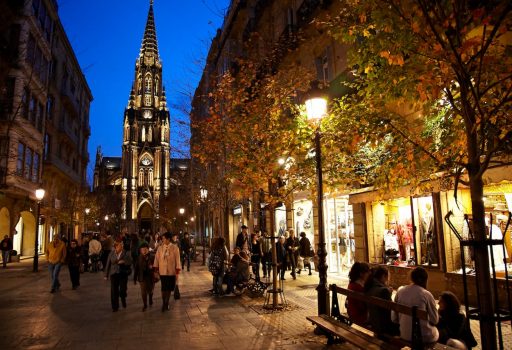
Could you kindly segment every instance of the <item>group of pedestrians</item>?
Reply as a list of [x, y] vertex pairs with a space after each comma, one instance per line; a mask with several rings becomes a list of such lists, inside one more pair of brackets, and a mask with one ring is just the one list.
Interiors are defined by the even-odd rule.
[[[94, 270], [90, 263], [101, 258], [102, 264], [100, 266], [104, 272], [104, 279], [110, 281], [112, 311], [117, 312], [120, 307], [127, 308], [127, 288], [129, 277], [133, 274], [133, 284], [139, 283], [143, 305], [142, 311], [146, 311], [148, 307], [153, 305], [153, 295], [155, 283], [160, 282], [162, 299], [162, 312], [170, 310], [169, 301], [173, 292], [176, 299], [178, 298], [177, 283], [182, 266], [186, 264], [188, 272], [190, 269], [190, 263], [193, 246], [187, 233], [178, 241], [178, 234], [167, 232], [163, 234], [147, 234], [141, 237], [136, 234], [128, 235], [126, 229], [119, 234], [114, 236], [109, 235], [99, 241], [97, 236], [83, 238], [82, 246], [75, 238], [67, 244], [56, 234], [46, 248], [46, 253], [51, 281], [51, 293], [56, 293], [61, 287], [59, 276], [62, 266], [67, 264], [69, 271], [72, 289], [76, 290], [80, 285], [80, 273], [89, 269]], [[183, 246], [183, 254], [182, 254], [179, 246]], [[83, 257], [87, 255], [87, 260]]]
[[[411, 284], [399, 288], [396, 293], [394, 301], [407, 306], [416, 306], [420, 309], [427, 311], [428, 320], [420, 320], [421, 333], [425, 344], [441, 343], [463, 350], [469, 349], [477, 345], [465, 316], [460, 311], [460, 302], [452, 292], [444, 291], [440, 296], [437, 309], [435, 298], [427, 289], [428, 273], [423, 267], [417, 267], [411, 273]], [[403, 340], [412, 341], [412, 318], [407, 315], [393, 312], [377, 306], [369, 305], [362, 301], [347, 296], [347, 312], [352, 322], [371, 329], [377, 336], [388, 335], [400, 336]], [[389, 272], [385, 267], [379, 266], [371, 269], [367, 263], [355, 262], [349, 273], [349, 281], [348, 289], [386, 300], [392, 300], [392, 289], [389, 285]]]
[[[212, 242], [208, 266], [213, 278], [213, 286], [211, 290], [214, 295], [232, 294], [234, 285], [248, 282], [252, 271], [256, 282], [260, 282], [262, 270], [264, 278], [270, 277], [272, 272], [272, 238], [268, 238], [265, 234], [257, 233], [249, 234], [247, 225], [242, 225], [241, 231], [236, 238], [234, 251], [231, 257], [223, 237], [217, 237]], [[311, 243], [304, 232], [301, 232], [300, 241], [295, 235], [295, 231], [291, 229], [277, 239], [276, 245], [277, 267], [280, 280], [285, 280], [285, 271], [289, 270], [294, 280], [304, 267], [309, 269], [309, 275], [311, 275], [311, 259], [314, 255]], [[227, 291], [223, 290], [222, 284], [227, 283]]]
[[139, 283], [143, 305], [142, 311], [146, 311], [148, 307], [153, 305], [154, 284], [160, 281], [162, 302], [162, 313], [170, 309], [169, 302], [172, 292], [177, 299], [178, 293], [177, 281], [182, 268], [181, 261], [182, 257], [180, 253], [178, 238], [178, 234], [167, 232], [161, 235], [146, 235], [143, 239], [139, 239], [136, 235], [132, 235], [128, 238], [123, 234], [114, 241], [114, 249], [109, 255], [105, 269], [105, 280], [110, 280], [111, 290], [111, 304], [113, 312], [117, 312], [121, 303], [122, 308], [127, 308], [127, 289], [128, 279], [134, 266], [133, 279], [134, 284]]

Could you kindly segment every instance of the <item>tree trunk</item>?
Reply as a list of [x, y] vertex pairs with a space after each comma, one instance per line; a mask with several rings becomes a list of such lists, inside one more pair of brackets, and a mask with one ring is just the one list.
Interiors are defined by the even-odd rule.
[[270, 212], [270, 233], [271, 237], [272, 261], [272, 271], [273, 291], [274, 289], [273, 298], [273, 308], [276, 309], [279, 303], [278, 300], [278, 295], [277, 291], [278, 287], [277, 261], [277, 249], [275, 235], [275, 221], [274, 214], [275, 216], [274, 206], [270, 204], [269, 208]]
[[476, 242], [474, 249], [478, 305], [480, 309], [480, 324], [481, 346], [483, 350], [493, 350], [497, 348], [496, 327], [494, 319], [494, 309], [490, 270], [488, 245], [484, 243], [486, 239], [485, 212], [483, 197], [483, 180], [479, 173], [481, 166], [477, 150], [477, 140], [476, 135], [472, 133], [468, 138], [468, 152], [469, 164], [468, 171], [472, 206], [473, 226], [474, 237]]

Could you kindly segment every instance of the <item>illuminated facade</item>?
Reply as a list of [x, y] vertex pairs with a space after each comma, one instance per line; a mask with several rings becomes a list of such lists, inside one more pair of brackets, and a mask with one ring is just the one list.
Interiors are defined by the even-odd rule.
[[154, 18], [153, 1], [151, 1], [140, 52], [136, 61], [134, 79], [128, 103], [124, 113], [123, 128], [122, 156], [120, 160], [115, 157], [105, 157], [98, 151], [93, 187], [96, 191], [109, 188], [120, 189], [122, 206], [120, 216], [132, 233], [137, 229], [158, 231], [163, 202], [170, 192], [171, 181], [170, 170], [170, 116], [166, 101], [165, 91], [162, 81], [162, 64], [159, 56]]

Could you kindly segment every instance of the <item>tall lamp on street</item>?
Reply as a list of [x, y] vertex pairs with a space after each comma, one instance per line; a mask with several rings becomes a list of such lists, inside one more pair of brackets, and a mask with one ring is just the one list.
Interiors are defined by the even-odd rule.
[[327, 99], [316, 89], [309, 94], [305, 104], [308, 121], [309, 120], [316, 122], [315, 139], [315, 156], [316, 162], [317, 184], [318, 232], [319, 239], [317, 252], [319, 259], [319, 283], [316, 289], [318, 296], [318, 315], [329, 314], [329, 292], [327, 282], [327, 269], [326, 258], [327, 254], [326, 247], [323, 214], [323, 191], [322, 168], [321, 145], [321, 138], [320, 123], [322, 118], [326, 115], [327, 109]]
[[200, 188], [200, 193], [202, 212], [202, 227], [203, 253], [203, 257], [202, 264], [205, 265], [206, 263], [206, 224], [205, 211], [204, 207], [207, 199], [208, 194], [208, 190], [204, 188]]
[[185, 212], [185, 209], [184, 208], [180, 208], [179, 210], [180, 218], [180, 223], [182, 231], [185, 228], [183, 227], [184, 225], [184, 220], [183, 216]]
[[43, 199], [45, 194], [45, 190], [40, 188], [35, 191], [35, 195], [37, 202], [36, 222], [35, 233], [34, 257], [33, 260], [33, 272], [37, 272], [38, 270], [39, 245], [39, 230], [40, 212], [41, 202]]
[[84, 232], [87, 232], [87, 216], [88, 216], [90, 212], [90, 208], [85, 208], [84, 223]]

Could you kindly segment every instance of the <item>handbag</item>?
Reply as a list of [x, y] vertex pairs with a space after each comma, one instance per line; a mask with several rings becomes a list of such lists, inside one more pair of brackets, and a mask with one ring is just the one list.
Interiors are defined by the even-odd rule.
[[177, 283], [175, 286], [174, 293], [174, 298], [175, 300], [179, 300], [181, 296], [180, 295], [179, 287]]
[[153, 271], [153, 283], [156, 283], [160, 281], [160, 275], [158, 271]]

